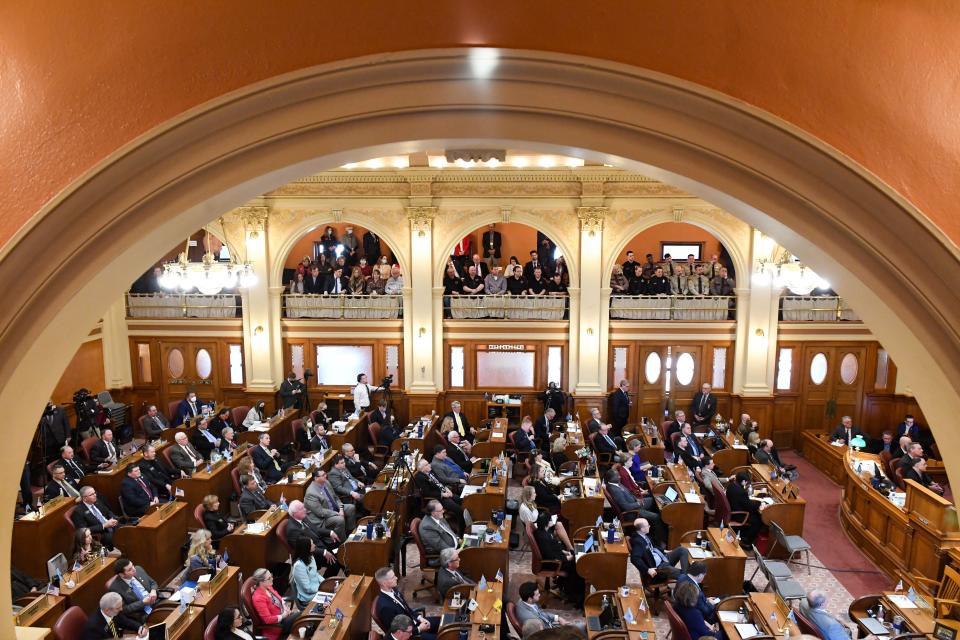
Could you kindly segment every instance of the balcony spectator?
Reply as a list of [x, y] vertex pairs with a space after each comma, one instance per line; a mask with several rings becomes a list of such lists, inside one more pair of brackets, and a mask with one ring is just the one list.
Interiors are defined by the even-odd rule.
[[454, 247], [452, 257], [453, 257], [453, 261], [457, 266], [458, 271], [462, 276], [465, 275], [467, 263], [471, 254], [472, 246], [472, 240], [469, 234], [462, 238]]
[[343, 269], [338, 266], [328, 278], [324, 291], [329, 294], [338, 295], [349, 291], [349, 283], [347, 278], [343, 276]]
[[361, 272], [363, 278], [368, 279], [372, 276], [373, 268], [368, 262], [366, 258], [361, 258], [359, 262], [359, 266], [355, 268]]
[[507, 278], [511, 277], [511, 268], [519, 266], [522, 268], [521, 264], [516, 256], [511, 256], [508, 263], [507, 267], [505, 271], [505, 274]]
[[568, 287], [563, 282], [562, 277], [559, 273], [555, 273], [547, 282], [547, 293], [552, 296], [564, 296], [568, 295]]
[[327, 226], [320, 241], [327, 256], [332, 261], [336, 255], [336, 248], [339, 243], [335, 234], [332, 226]]
[[685, 264], [685, 269], [688, 276], [692, 276], [696, 274], [696, 270], [697, 264], [693, 254], [688, 254], [686, 263]]
[[292, 280], [289, 286], [289, 294], [304, 294], [307, 292], [303, 273], [298, 271], [295, 276], [294, 280]]
[[310, 268], [310, 274], [305, 279], [305, 293], [312, 294], [319, 294], [324, 292], [326, 284], [326, 278], [320, 274], [319, 265], [315, 264]]
[[675, 265], [672, 259], [672, 255], [668, 253], [663, 255], [663, 261], [661, 264], [664, 270], [664, 274], [668, 277], [673, 277], [676, 273], [676, 268], [683, 265]]
[[610, 285], [613, 295], [624, 295], [628, 293], [629, 283], [623, 272], [623, 268], [619, 265], [615, 265], [610, 280]]
[[564, 256], [558, 256], [553, 267], [553, 275], [560, 275], [562, 282], [565, 287], [569, 287], [569, 270], [566, 264]]
[[488, 267], [492, 270], [493, 267], [500, 264], [502, 240], [501, 233], [495, 230], [495, 223], [490, 223], [487, 231], [483, 233], [482, 238], [484, 257]]
[[552, 273], [556, 244], [542, 232], [538, 230], [537, 234], [538, 248], [538, 254], [542, 263], [541, 265], [543, 270], [544, 278], [548, 278]]
[[728, 276], [728, 271], [726, 267], [720, 266], [716, 276], [712, 278], [710, 290], [712, 295], [723, 296], [732, 296], [735, 292], [735, 283], [734, 279]]
[[630, 295], [645, 295], [647, 291], [647, 281], [642, 275], [643, 265], [637, 263], [632, 274], [632, 277], [628, 278], [628, 288], [627, 293]]
[[465, 295], [481, 295], [484, 290], [484, 283], [477, 273], [476, 267], [472, 264], [467, 267], [467, 274], [462, 280], [462, 290]]
[[688, 277], [684, 265], [676, 265], [674, 266], [670, 263], [673, 270], [673, 275], [669, 276], [670, 280], [671, 293], [674, 295], [685, 295], [688, 288]]
[[401, 295], [404, 284], [403, 278], [399, 266], [393, 266], [391, 270], [390, 277], [387, 279], [384, 290], [385, 294], [390, 295]]
[[351, 294], [358, 295], [362, 295], [366, 293], [366, 287], [367, 283], [360, 269], [358, 268], [353, 270], [348, 282], [348, 290]]
[[[508, 265], [507, 286], [507, 293], [511, 295], [525, 295], [527, 286], [526, 281], [523, 276], [523, 269], [519, 265], [511, 266]], [[512, 276], [510, 275], [512, 268]]]
[[373, 262], [378, 260], [381, 256], [381, 251], [380, 238], [372, 231], [367, 231], [363, 237], [363, 249], [364, 257], [369, 261]]
[[532, 249], [529, 253], [531, 259], [523, 266], [523, 274], [528, 283], [533, 277], [534, 269], [539, 268], [543, 269], [545, 264], [540, 260], [538, 252]]
[[626, 254], [626, 261], [621, 265], [624, 273], [631, 277], [635, 272], [636, 267], [643, 265], [634, 259], [634, 253], [632, 250], [628, 250]]
[[472, 256], [471, 266], [475, 267], [478, 278], [484, 279], [490, 272], [488, 265], [481, 260], [479, 254], [474, 253]]
[[352, 268], [348, 266], [344, 257], [341, 255], [335, 259], [331, 267], [331, 272], [339, 268], [343, 273], [344, 277], [349, 277]]
[[347, 226], [344, 235], [341, 239], [340, 243], [343, 247], [343, 256], [345, 257], [347, 265], [355, 265], [359, 257], [358, 251], [359, 247], [359, 241], [353, 232], [354, 230], [352, 226]]
[[527, 282], [527, 294], [534, 296], [545, 296], [547, 288], [547, 283], [543, 275], [543, 270], [538, 267], [534, 269], [534, 277]]
[[382, 279], [379, 269], [373, 269], [371, 278], [366, 282], [366, 293], [369, 295], [383, 295], [385, 291], [386, 280]]
[[710, 294], [710, 286], [709, 281], [703, 273], [703, 266], [698, 263], [695, 267], [695, 274], [692, 278], [688, 278], [688, 283], [687, 294], [695, 296], [704, 296]]
[[653, 277], [655, 270], [657, 266], [653, 259], [653, 254], [647, 254], [645, 255], [646, 260], [642, 267], [642, 274], [643, 278], [648, 280]]
[[647, 283], [647, 295], [669, 295], [671, 291], [670, 282], [668, 278], [663, 273], [663, 269], [658, 265], [655, 269], [653, 275]]
[[387, 256], [381, 256], [379, 260], [375, 265], [373, 271], [379, 271], [381, 279], [385, 282], [390, 278], [392, 270]]
[[325, 253], [321, 253], [317, 257], [315, 264], [321, 277], [323, 282], [325, 282], [327, 277], [332, 274], [333, 268], [332, 262], [328, 258]]
[[501, 272], [502, 268], [496, 264], [490, 273], [484, 279], [484, 290], [487, 295], [503, 295], [507, 290], [507, 283]]
[[446, 273], [443, 280], [444, 291], [444, 295], [448, 296], [452, 295], [457, 296], [461, 295], [463, 291], [463, 284], [461, 279], [454, 264], [450, 262], [447, 267]]
[[712, 254], [709, 262], [704, 265], [704, 275], [712, 280], [714, 278], [720, 276], [720, 269], [723, 268], [722, 264], [719, 262], [717, 254]]

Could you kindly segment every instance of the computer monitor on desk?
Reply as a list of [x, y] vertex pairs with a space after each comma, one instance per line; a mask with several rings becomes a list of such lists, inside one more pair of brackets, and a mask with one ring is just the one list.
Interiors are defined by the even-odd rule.
[[67, 560], [64, 554], [61, 552], [48, 559], [47, 564], [47, 571], [49, 580], [53, 581], [58, 574], [62, 576], [68, 571], [68, 565]]

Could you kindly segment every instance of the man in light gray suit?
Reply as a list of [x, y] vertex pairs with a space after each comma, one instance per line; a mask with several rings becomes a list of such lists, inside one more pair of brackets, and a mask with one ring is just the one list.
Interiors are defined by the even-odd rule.
[[460, 494], [460, 488], [466, 484], [466, 473], [455, 463], [449, 459], [446, 448], [442, 445], [436, 445], [434, 456], [431, 462], [431, 468], [434, 474], [442, 483], [450, 488], [456, 494]]
[[574, 622], [558, 615], [544, 612], [539, 605], [540, 593], [538, 584], [532, 580], [521, 584], [518, 591], [519, 599], [516, 603], [515, 610], [521, 626], [528, 620], [538, 620], [542, 622], [545, 628], [553, 628], [565, 625], [575, 624], [585, 631], [585, 622], [581, 621]]
[[443, 598], [446, 598], [448, 591], [453, 587], [463, 584], [468, 584], [472, 585], [476, 583], [466, 576], [459, 568], [460, 560], [458, 549], [450, 547], [443, 550], [440, 555], [440, 569], [437, 573], [436, 584], [438, 590]]
[[328, 482], [336, 495], [344, 504], [353, 505], [358, 515], [367, 515], [368, 511], [363, 506], [363, 498], [365, 494], [364, 484], [353, 477], [347, 468], [346, 459], [341, 453], [333, 457], [333, 466], [328, 475]]
[[[806, 599], [801, 601], [800, 608], [800, 613], [816, 626], [822, 634], [825, 640], [848, 640], [852, 637], [857, 639], [858, 631], [857, 623], [849, 622], [842, 622], [827, 612], [825, 607], [827, 602], [826, 594], [820, 590], [811, 590], [807, 595]], [[877, 636], [870, 634], [863, 640], [877, 640]]]
[[[430, 500], [427, 505], [427, 514], [421, 521], [419, 527], [419, 534], [426, 553], [432, 556], [438, 556], [445, 549], [458, 547], [461, 541], [443, 517], [444, 509], [442, 504], [436, 500]], [[433, 558], [428, 561], [429, 566], [440, 566], [439, 558]]]
[[347, 530], [353, 531], [355, 524], [355, 505], [345, 505], [339, 500], [327, 481], [327, 474], [322, 468], [314, 471], [313, 480], [305, 493], [304, 503], [308, 511], [308, 520], [313, 526], [325, 528], [335, 531], [341, 540], [345, 539]]

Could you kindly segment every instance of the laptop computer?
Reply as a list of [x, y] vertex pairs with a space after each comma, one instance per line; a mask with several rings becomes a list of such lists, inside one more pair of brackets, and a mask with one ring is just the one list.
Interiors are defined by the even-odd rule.
[[446, 613], [441, 616], [441, 620], [440, 627], [450, 624], [465, 622], [469, 620], [470, 613], [469, 608], [470, 599], [465, 599], [458, 610], [454, 613]]
[[595, 544], [595, 541], [593, 533], [590, 533], [587, 538], [583, 543], [576, 543], [576, 554], [589, 553], [593, 548]]
[[48, 559], [47, 566], [48, 579], [52, 582], [59, 572], [62, 577], [69, 569], [65, 555], [61, 552]]
[[589, 616], [587, 619], [588, 631], [600, 631], [614, 627], [621, 627], [615, 606], [611, 604], [611, 606], [602, 609], [598, 616]]
[[657, 502], [661, 504], [666, 504], [673, 503], [677, 498], [679, 494], [675, 488], [671, 486], [672, 487], [668, 487], [664, 493], [656, 496]]

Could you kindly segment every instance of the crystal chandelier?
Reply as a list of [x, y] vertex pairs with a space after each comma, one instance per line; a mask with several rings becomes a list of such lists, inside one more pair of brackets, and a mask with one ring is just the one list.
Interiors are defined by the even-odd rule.
[[[185, 250], [179, 254], [178, 259], [164, 264], [162, 274], [159, 279], [160, 286], [171, 291], [179, 290], [185, 293], [196, 290], [205, 295], [215, 295], [226, 289], [238, 288], [243, 289], [256, 285], [256, 277], [251, 263], [247, 261], [241, 263], [235, 262], [233, 249], [227, 244], [231, 259], [226, 262], [218, 262], [210, 249], [208, 233], [205, 228], [205, 240], [206, 250], [200, 262], [192, 262], [188, 260], [190, 238], [186, 240]], [[221, 227], [224, 221], [220, 218]], [[224, 239], [226, 234], [224, 229]]]
[[785, 252], [775, 260], [771, 261], [761, 258], [757, 260], [757, 270], [753, 275], [753, 279], [760, 284], [771, 280], [775, 288], [786, 289], [796, 295], [805, 296], [816, 290], [826, 290], [830, 289], [830, 283], [822, 278], [811, 269], [791, 256], [788, 252]]

